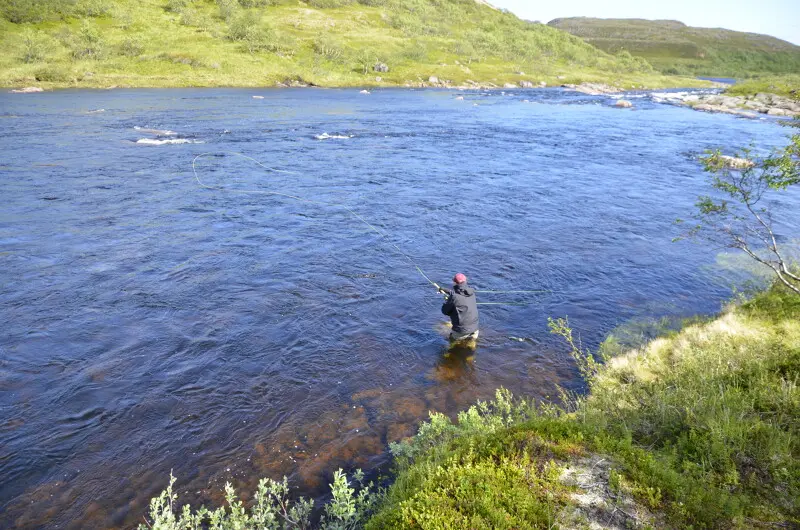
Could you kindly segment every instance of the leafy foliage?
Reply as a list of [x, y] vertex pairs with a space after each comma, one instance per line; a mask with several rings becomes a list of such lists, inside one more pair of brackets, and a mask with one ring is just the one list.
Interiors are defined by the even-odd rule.
[[[150, 505], [150, 522], [139, 526], [139, 530], [179, 530], [207, 528], [217, 530], [236, 530], [254, 528], [262, 530], [304, 530], [311, 527], [312, 501], [301, 498], [296, 501], [290, 500], [288, 482], [285, 476], [281, 482], [263, 478], [259, 483], [252, 505], [249, 509], [237, 498], [234, 489], [228, 482], [225, 486], [225, 497], [227, 506], [212, 511], [204, 507], [194, 510], [188, 505], [184, 505], [182, 511], [178, 512], [176, 506], [178, 497], [173, 488], [176, 479], [171, 475], [169, 485], [159, 496], [152, 499]], [[359, 469], [353, 474], [358, 486], [357, 492], [341, 469], [335, 473], [331, 489], [333, 499], [325, 506], [325, 515], [319, 528], [326, 530], [349, 530], [357, 528], [370, 513], [383, 492], [371, 484], [364, 484], [364, 475]]]
[[767, 195], [800, 183], [800, 134], [794, 134], [787, 146], [766, 157], [757, 157], [749, 150], [745, 150], [735, 158], [725, 156], [719, 151], [710, 152], [702, 160], [705, 170], [711, 174], [711, 184], [718, 196], [701, 196], [697, 203], [696, 224], [687, 231], [685, 237], [706, 239], [726, 247], [742, 250], [756, 261], [770, 268], [787, 288], [800, 295], [800, 277], [793, 272], [773, 230], [773, 213], [766, 201]]

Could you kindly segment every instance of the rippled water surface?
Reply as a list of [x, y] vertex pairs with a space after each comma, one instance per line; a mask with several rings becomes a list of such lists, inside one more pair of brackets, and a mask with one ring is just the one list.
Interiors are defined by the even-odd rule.
[[[0, 316], [0, 527], [126, 528], [142, 521], [149, 497], [161, 490], [174, 469], [181, 496], [194, 502], [219, 502], [222, 483], [252, 488], [258, 477], [288, 475], [300, 493], [319, 496], [336, 467], [373, 469], [386, 461], [387, 444], [411, 434], [430, 409], [451, 414], [503, 386], [539, 399], [553, 394], [557, 384], [578, 390], [581, 382], [563, 347], [546, 333], [547, 316], [567, 316], [592, 347], [614, 328], [632, 320], [715, 312], [730, 293], [731, 274], [715, 265], [716, 249], [672, 241], [674, 218], [687, 216], [706, 184], [695, 155], [712, 146], [781, 145], [787, 131], [770, 122], [699, 113], [634, 97], [634, 111], [612, 108], [614, 100], [549, 89], [509, 94], [441, 91], [269, 90], [154, 90], [68, 91], [28, 95], [0, 94]], [[440, 298], [393, 243], [440, 284], [462, 270], [483, 290], [548, 290], [540, 294], [481, 293], [481, 302], [526, 304], [481, 306], [482, 335], [475, 357], [448, 351], [441, 329]], [[235, 151], [291, 173], [268, 171], [246, 159], [223, 154], [197, 159], [198, 177], [213, 190], [200, 187], [191, 170], [195, 155]], [[340, 204], [389, 235], [383, 239]], [[317, 201], [305, 202], [264, 192], [273, 191]], [[784, 208], [798, 207], [797, 197], [787, 196]]]

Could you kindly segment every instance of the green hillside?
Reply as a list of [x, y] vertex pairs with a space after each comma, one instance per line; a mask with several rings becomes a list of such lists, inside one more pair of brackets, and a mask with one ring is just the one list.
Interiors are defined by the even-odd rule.
[[559, 28], [584, 39], [591, 44], [610, 53], [618, 53], [625, 50], [638, 57], [644, 58], [657, 69], [668, 74], [729, 76], [734, 77], [745, 77], [761, 74], [800, 73], [800, 47], [770, 36], [719, 29], [689, 27], [679, 21], [628, 19], [602, 19], [578, 17], [555, 19], [547, 24], [552, 27]]
[[[326, 86], [417, 85], [435, 75], [442, 84], [496, 83], [601, 81], [628, 87], [634, 83], [651, 86], [686, 85], [686, 81], [665, 78], [654, 72], [647, 62], [624, 53], [612, 56], [563, 31], [545, 25], [527, 22], [473, 0], [157, 0], [0, 0], [0, 86], [65, 86], [269, 86], [288, 82]], [[376, 64], [385, 64], [389, 71], [375, 71]]]

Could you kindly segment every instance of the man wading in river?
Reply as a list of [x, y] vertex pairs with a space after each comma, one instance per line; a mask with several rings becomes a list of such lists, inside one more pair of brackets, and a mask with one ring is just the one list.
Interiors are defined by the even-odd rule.
[[454, 285], [452, 290], [448, 291], [436, 285], [439, 292], [445, 294], [446, 298], [442, 308], [442, 313], [450, 317], [452, 325], [452, 330], [449, 341], [461, 343], [477, 340], [479, 334], [478, 323], [478, 313], [475, 290], [468, 286], [466, 276], [459, 272], [453, 279]]

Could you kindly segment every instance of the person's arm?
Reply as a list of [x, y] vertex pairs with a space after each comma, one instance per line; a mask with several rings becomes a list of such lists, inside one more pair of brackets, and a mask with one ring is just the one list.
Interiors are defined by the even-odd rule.
[[453, 297], [453, 293], [451, 291], [442, 306], [441, 310], [444, 315], [451, 316], [456, 309]]

